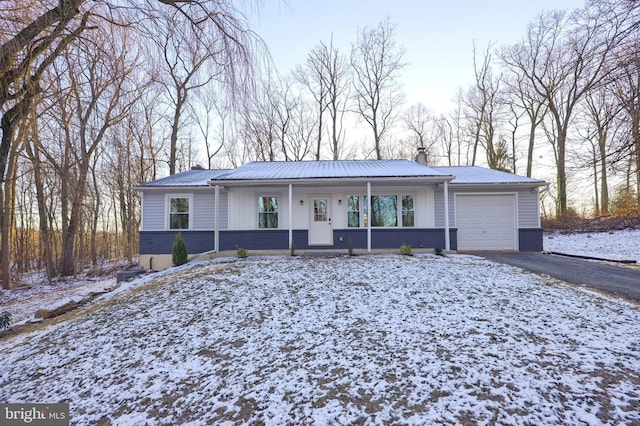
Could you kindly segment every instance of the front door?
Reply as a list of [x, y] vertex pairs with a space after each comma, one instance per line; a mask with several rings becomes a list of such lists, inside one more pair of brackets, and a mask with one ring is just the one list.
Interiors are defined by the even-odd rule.
[[331, 201], [330, 197], [312, 197], [310, 200], [310, 206], [311, 214], [309, 230], [309, 245], [332, 245], [333, 239], [333, 235], [331, 223]]

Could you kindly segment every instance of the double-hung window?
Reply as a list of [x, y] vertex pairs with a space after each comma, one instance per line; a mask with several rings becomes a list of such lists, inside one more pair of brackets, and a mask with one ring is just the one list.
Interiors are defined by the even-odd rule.
[[267, 196], [263, 197], [258, 197], [258, 225], [259, 229], [265, 229], [278, 228], [278, 201], [277, 197], [273, 196]]
[[351, 195], [347, 197], [347, 217], [348, 227], [353, 228], [360, 227], [360, 196], [356, 195]]
[[402, 195], [402, 227], [414, 227], [414, 199], [412, 195]]
[[186, 196], [170, 196], [168, 201], [169, 205], [169, 230], [185, 230], [189, 229], [190, 215], [190, 198]]

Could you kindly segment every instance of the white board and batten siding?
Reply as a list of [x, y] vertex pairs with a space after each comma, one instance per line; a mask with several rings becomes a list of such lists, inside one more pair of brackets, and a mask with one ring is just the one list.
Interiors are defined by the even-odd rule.
[[[143, 214], [141, 228], [142, 231], [161, 231], [168, 230], [169, 202], [169, 197], [189, 197], [191, 201], [190, 210], [190, 220], [191, 226], [190, 230], [213, 230], [215, 225], [215, 195], [214, 191], [210, 189], [202, 190], [180, 191], [180, 189], [168, 191], [144, 191], [142, 196], [143, 210]], [[219, 224], [220, 229], [227, 229], [228, 217], [228, 212], [227, 203], [228, 195], [226, 191], [220, 191], [219, 212], [220, 213]]]
[[[325, 188], [303, 187], [294, 185], [292, 189], [293, 195], [292, 211], [293, 215], [293, 229], [309, 229], [311, 201], [314, 197], [324, 197], [330, 199], [331, 210], [330, 214], [333, 229], [347, 229], [347, 197], [351, 195], [360, 195], [360, 202], [361, 214], [364, 214], [364, 198], [366, 194], [366, 186], [360, 186], [333, 188], [329, 187]], [[266, 187], [258, 190], [254, 189], [235, 188], [230, 191], [228, 200], [229, 214], [229, 230], [257, 230], [258, 212], [258, 196], [278, 196], [279, 229], [287, 229], [289, 226], [288, 187]], [[432, 187], [423, 188], [418, 186], [401, 189], [396, 186], [380, 186], [372, 185], [372, 195], [397, 195], [399, 206], [401, 206], [401, 195], [414, 195], [415, 228], [433, 228], [435, 222], [433, 205], [434, 201], [434, 192]]]

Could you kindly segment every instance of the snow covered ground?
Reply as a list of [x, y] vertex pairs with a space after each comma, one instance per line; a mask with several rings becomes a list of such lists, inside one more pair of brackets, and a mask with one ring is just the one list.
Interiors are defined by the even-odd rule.
[[640, 229], [629, 229], [619, 231], [595, 233], [565, 234], [556, 233], [550, 234], [545, 234], [544, 241], [544, 250], [571, 254], [575, 254], [601, 258], [620, 260], [635, 260], [640, 264]]
[[116, 287], [116, 278], [103, 278], [87, 279], [86, 278], [76, 279], [72, 278], [67, 281], [61, 281], [50, 285], [44, 278], [40, 281], [29, 286], [19, 286], [11, 290], [0, 292], [0, 311], [9, 311], [12, 316], [12, 320], [14, 324], [21, 323], [34, 317], [34, 313], [39, 309], [58, 305], [64, 301], [76, 298], [82, 298], [91, 293], [97, 293], [110, 290]]
[[640, 306], [472, 256], [382, 255], [351, 258], [313, 259], [283, 257], [217, 261], [189, 265], [136, 280], [100, 301], [30, 331], [0, 341], [0, 402], [70, 402], [72, 424], [301, 424], [586, 424], [640, 424]]

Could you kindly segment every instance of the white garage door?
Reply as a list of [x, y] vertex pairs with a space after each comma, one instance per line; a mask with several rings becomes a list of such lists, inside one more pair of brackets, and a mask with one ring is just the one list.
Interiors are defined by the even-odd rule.
[[475, 195], [458, 194], [456, 198], [456, 212], [457, 244], [458, 250], [517, 250], [516, 196], [511, 194], [507, 195]]

